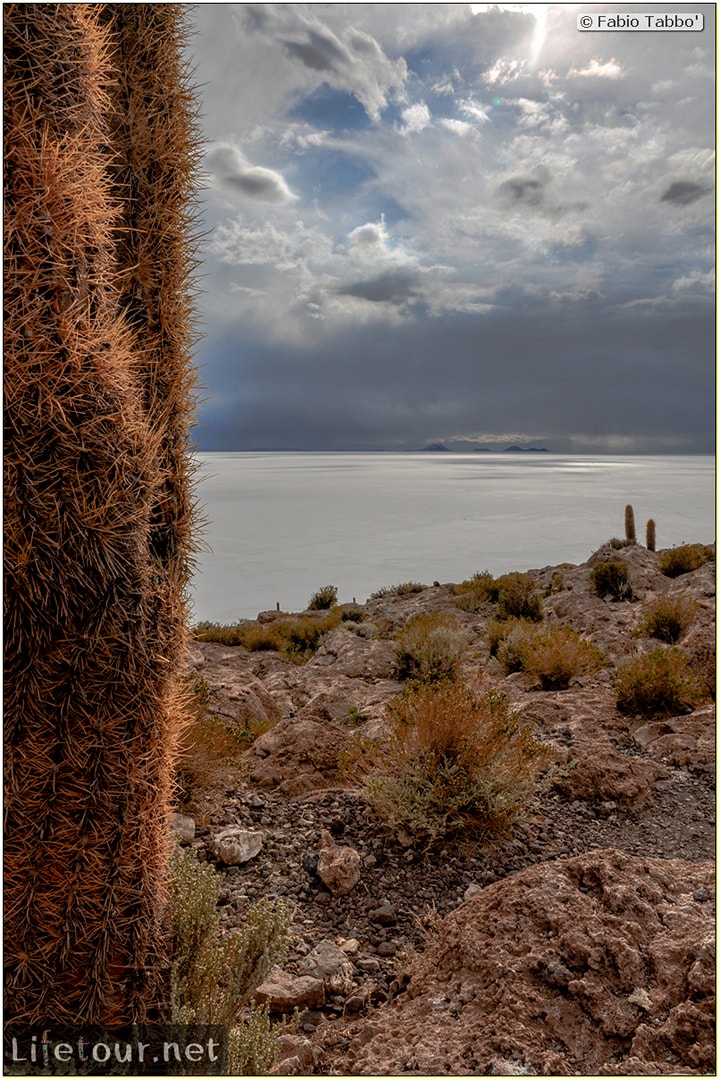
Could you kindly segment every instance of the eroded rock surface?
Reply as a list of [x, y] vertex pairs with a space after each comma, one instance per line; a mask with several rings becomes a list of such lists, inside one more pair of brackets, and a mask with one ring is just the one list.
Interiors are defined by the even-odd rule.
[[[411, 965], [406, 993], [366, 1023], [357, 1025], [343, 1060], [355, 1074], [483, 1074], [502, 1061], [522, 1074], [697, 1073], [714, 1070], [714, 906], [710, 899], [715, 881], [713, 864], [638, 858], [611, 849], [533, 867], [481, 890], [449, 916], [424, 956]], [[331, 1051], [323, 1066], [333, 1064]]]

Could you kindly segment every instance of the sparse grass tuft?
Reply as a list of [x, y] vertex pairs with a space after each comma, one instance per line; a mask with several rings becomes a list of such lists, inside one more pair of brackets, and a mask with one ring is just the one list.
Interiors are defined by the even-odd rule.
[[363, 613], [354, 604], [335, 606], [323, 616], [321, 608], [318, 614], [303, 613], [296, 615], [282, 615], [266, 623], [247, 621], [231, 626], [222, 626], [212, 623], [201, 623], [194, 630], [196, 640], [216, 642], [230, 646], [241, 646], [251, 651], [278, 651], [299, 662], [310, 659], [328, 634], [344, 622], [355, 623], [363, 619]]
[[643, 636], [651, 637], [668, 644], [675, 644], [682, 636], [688, 628], [697, 610], [697, 601], [684, 597], [666, 597], [661, 597], [648, 607], [640, 624], [639, 630]]
[[589, 580], [594, 592], [601, 598], [608, 596], [615, 602], [632, 600], [633, 592], [627, 568], [623, 562], [608, 560], [597, 565], [590, 571]]
[[370, 595], [369, 599], [380, 599], [389, 596], [404, 596], [419, 593], [426, 590], [429, 586], [416, 582], [407, 582], [392, 586], [383, 587]]
[[381, 818], [393, 829], [403, 828], [414, 840], [433, 841], [451, 834], [465, 833], [479, 839], [489, 839], [503, 833], [527, 806], [536, 778], [551, 751], [537, 742], [510, 707], [506, 697], [492, 692], [479, 697], [463, 683], [449, 681], [414, 688], [397, 698], [388, 708], [392, 729], [387, 739], [375, 752], [378, 760], [366, 783], [367, 795]]
[[461, 663], [466, 653], [469, 642], [468, 636], [452, 617], [436, 612], [416, 616], [398, 634], [394, 660], [393, 674], [399, 679], [427, 683], [456, 678]]
[[641, 655], [619, 667], [616, 683], [618, 711], [628, 714], [648, 717], [683, 714], [691, 711], [706, 699], [707, 691], [696, 674], [691, 668], [682, 649], [658, 646], [648, 653]]
[[674, 578], [695, 570], [709, 561], [715, 561], [715, 552], [713, 546], [698, 543], [671, 548], [661, 553], [658, 560], [658, 569], [666, 576]]

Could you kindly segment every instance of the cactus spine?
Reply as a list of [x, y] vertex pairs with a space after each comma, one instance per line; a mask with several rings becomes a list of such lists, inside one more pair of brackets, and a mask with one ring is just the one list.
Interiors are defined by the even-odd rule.
[[656, 527], [653, 519], [649, 519], [646, 525], [646, 546], [649, 551], [656, 551]]
[[[178, 676], [182, 650], [182, 591], [187, 570], [190, 519], [187, 482], [188, 354], [166, 369], [163, 356], [147, 363], [117, 280], [124, 265], [115, 230], [123, 226], [122, 198], [109, 171], [115, 68], [104, 4], [14, 4], [5, 6], [5, 530], [6, 606], [5, 640], [6, 886], [6, 1019], [28, 1025], [127, 1024], [156, 1017], [162, 997], [163, 939], [169, 853], [167, 820], [179, 713]], [[182, 322], [187, 337], [188, 305], [178, 301], [165, 318]], [[135, 294], [135, 304], [150, 307], [147, 295]]]
[[636, 533], [635, 528], [634, 513], [632, 505], [627, 504], [625, 508], [625, 536], [627, 544], [636, 544]]

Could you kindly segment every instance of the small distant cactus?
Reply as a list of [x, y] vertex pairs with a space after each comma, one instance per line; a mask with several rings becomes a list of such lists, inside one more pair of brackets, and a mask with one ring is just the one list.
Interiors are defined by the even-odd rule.
[[654, 519], [649, 519], [646, 525], [646, 546], [649, 551], [656, 551], [656, 529]]
[[636, 543], [636, 533], [635, 528], [634, 513], [632, 505], [628, 504], [625, 508], [625, 535], [627, 544], [632, 544]]

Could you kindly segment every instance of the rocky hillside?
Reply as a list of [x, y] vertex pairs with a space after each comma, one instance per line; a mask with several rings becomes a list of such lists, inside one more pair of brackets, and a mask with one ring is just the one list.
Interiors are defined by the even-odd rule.
[[[238, 925], [251, 902], [265, 894], [286, 896], [295, 903], [294, 944], [283, 966], [273, 970], [257, 993], [276, 1013], [302, 1009], [301, 1032], [283, 1037], [275, 1073], [356, 1074], [700, 1074], [714, 1070], [714, 812], [715, 562], [671, 577], [661, 571], [663, 555], [635, 546], [600, 548], [584, 564], [531, 571], [525, 580], [543, 600], [538, 632], [565, 627], [600, 650], [603, 659], [559, 689], [538, 662], [542, 643], [527, 622], [510, 634], [511, 621], [498, 622], [498, 602], [475, 586], [440, 585], [370, 600], [334, 629], [305, 664], [277, 652], [198, 640], [192, 647], [192, 664], [210, 714], [238, 732], [262, 732], [236, 762], [190, 792], [186, 841], [223, 873], [223, 926]], [[398, 635], [422, 612], [453, 623], [464, 642], [460, 679], [505, 693], [540, 743], [552, 751], [520, 818], [491, 847], [461, 833], [430, 844], [385, 825], [369, 801], [353, 764], [388, 731], [387, 704], [403, 690], [396, 662]], [[619, 700], [618, 674], [629, 659], [659, 652], [689, 661], [692, 692], [672, 707]], [[624, 600], [593, 586], [595, 567], [621, 563], [630, 587]], [[512, 650], [524, 643], [524, 661], [516, 671]], [[680, 626], [667, 627], [669, 609], [683, 614]], [[269, 626], [283, 615], [263, 613], [257, 626]], [[648, 635], [651, 612], [664, 641]], [[656, 618], [658, 600], [680, 601], [662, 608], [666, 620]]]

